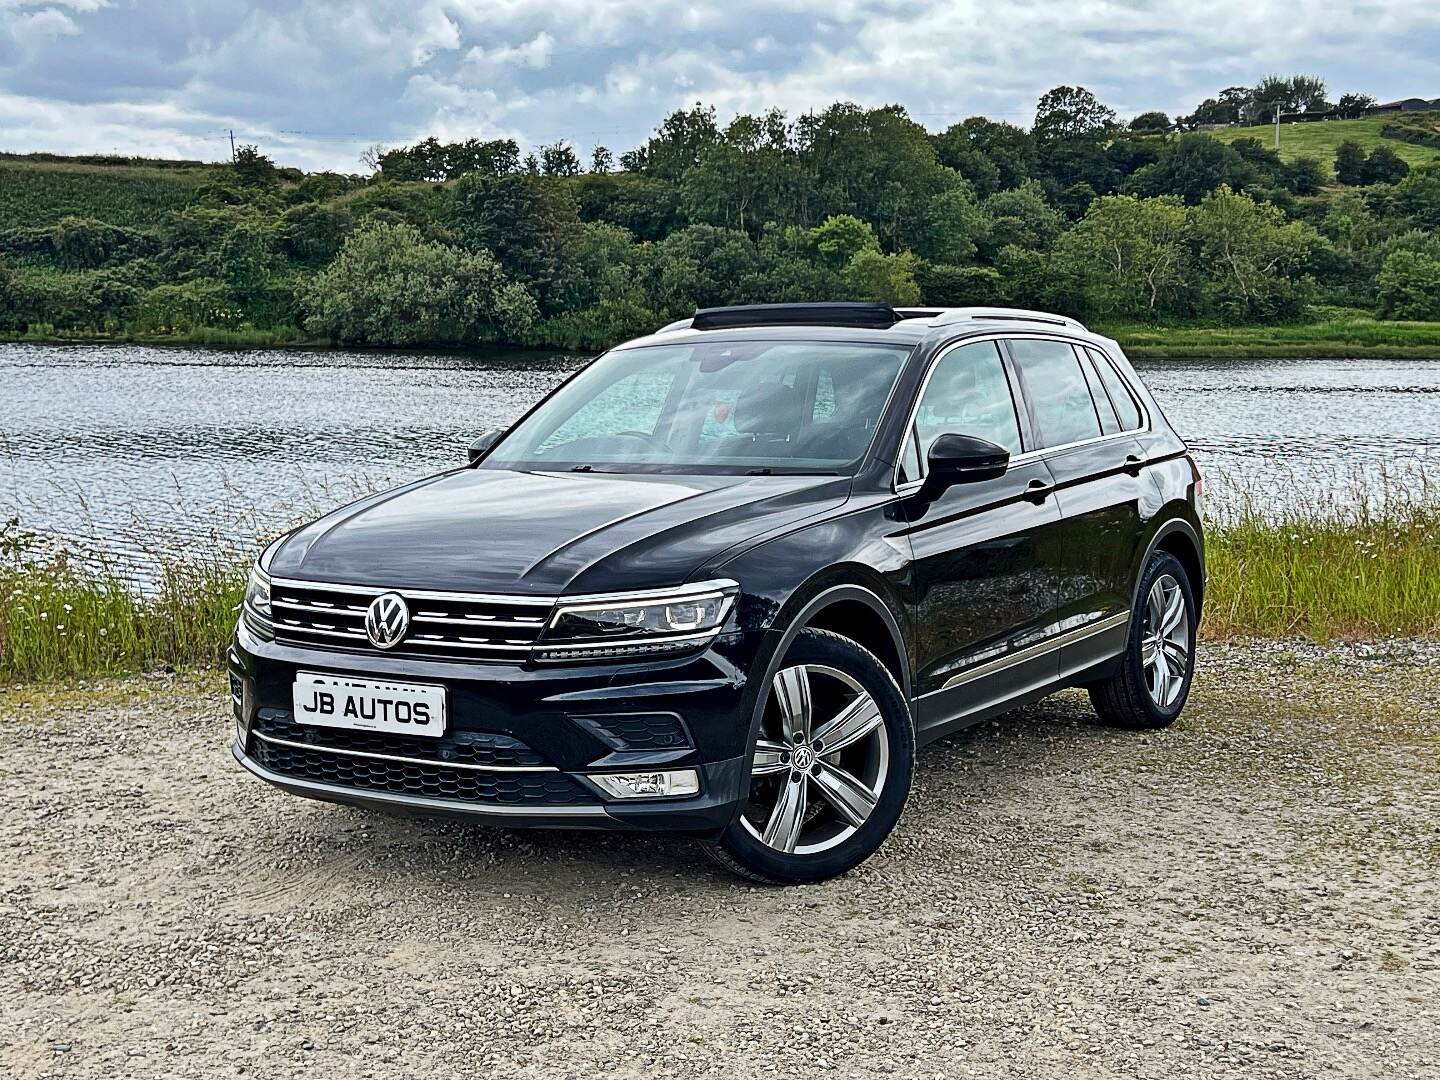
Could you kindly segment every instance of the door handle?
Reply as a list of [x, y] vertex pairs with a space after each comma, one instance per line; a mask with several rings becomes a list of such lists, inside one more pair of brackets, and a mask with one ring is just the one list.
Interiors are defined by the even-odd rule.
[[1123, 470], [1130, 475], [1138, 477], [1147, 463], [1144, 459], [1139, 456], [1132, 453], [1127, 455], [1124, 461], [1124, 466]]
[[1023, 493], [1024, 498], [1037, 504], [1043, 503], [1047, 496], [1053, 492], [1055, 486], [1041, 479], [1037, 478], [1029, 481]]

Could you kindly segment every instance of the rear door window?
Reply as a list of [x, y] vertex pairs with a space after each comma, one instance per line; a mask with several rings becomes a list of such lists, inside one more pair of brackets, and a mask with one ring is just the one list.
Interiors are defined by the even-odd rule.
[[1080, 361], [1071, 345], [1059, 340], [1015, 338], [1007, 342], [1024, 387], [1024, 391], [1037, 426], [1041, 448], [1060, 446], [1100, 437], [1102, 433], [1099, 417]]

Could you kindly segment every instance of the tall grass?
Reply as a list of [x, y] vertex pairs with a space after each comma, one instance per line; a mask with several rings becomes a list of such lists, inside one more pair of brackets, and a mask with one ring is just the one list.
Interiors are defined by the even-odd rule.
[[104, 165], [31, 161], [12, 157], [0, 159], [0, 229], [50, 225], [67, 216], [89, 217], [118, 226], [152, 227], [165, 212], [187, 206], [197, 198], [200, 186], [215, 175], [215, 166], [159, 167], [152, 163]]
[[1209, 578], [1204, 627], [1208, 637], [1303, 637], [1315, 640], [1440, 636], [1440, 499], [1434, 489], [1417, 493], [1381, 494], [1368, 500], [1344, 500], [1319, 496], [1280, 508], [1243, 498], [1217, 512], [1208, 530], [1207, 555]]
[[245, 569], [237, 560], [222, 556], [166, 556], [157, 560], [153, 588], [141, 592], [119, 571], [104, 564], [83, 563], [44, 537], [22, 531], [13, 520], [0, 529], [0, 681], [37, 680], [213, 665], [221, 659], [244, 589]]

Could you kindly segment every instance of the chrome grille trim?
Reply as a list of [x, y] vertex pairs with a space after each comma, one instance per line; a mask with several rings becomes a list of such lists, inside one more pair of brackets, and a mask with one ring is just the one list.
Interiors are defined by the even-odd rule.
[[374, 598], [388, 592], [399, 593], [411, 608], [410, 635], [383, 654], [424, 659], [515, 662], [527, 659], [546, 627], [556, 602], [555, 598], [347, 585], [272, 577], [270, 587], [276, 639], [299, 645], [379, 653], [364, 630], [367, 607]]

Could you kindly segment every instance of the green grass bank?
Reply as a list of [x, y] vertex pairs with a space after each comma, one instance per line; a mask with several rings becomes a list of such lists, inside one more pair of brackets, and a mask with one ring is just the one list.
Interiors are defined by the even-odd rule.
[[[1211, 639], [1255, 638], [1362, 639], [1440, 637], [1440, 497], [1414, 502], [1395, 500], [1380, 509], [1365, 510], [1336, 504], [1303, 507], [1278, 518], [1245, 508], [1225, 513], [1209, 530], [1209, 582], [1203, 633]], [[243, 592], [245, 567], [237, 561], [197, 561], [180, 556], [162, 560], [157, 588], [143, 596], [118, 576], [83, 567], [11, 527], [0, 547], [0, 684], [59, 680], [155, 670], [204, 668], [220, 663]]]

